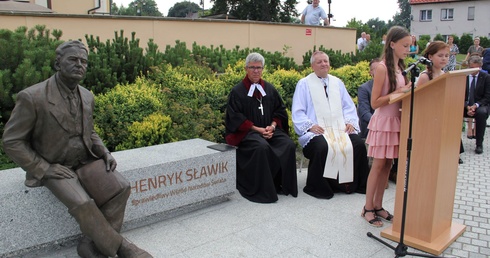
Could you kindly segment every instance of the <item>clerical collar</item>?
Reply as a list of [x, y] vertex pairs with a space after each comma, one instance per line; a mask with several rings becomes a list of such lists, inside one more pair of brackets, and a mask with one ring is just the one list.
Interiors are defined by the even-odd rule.
[[[257, 86], [257, 85], [254, 86], [253, 95], [249, 97], [251, 97], [260, 98], [264, 96], [266, 96], [265, 89], [265, 84], [264, 80], [260, 79], [258, 83], [258, 85], [260, 85], [262, 89], [262, 92]], [[245, 77], [242, 81], [242, 82], [247, 90], [247, 96], [250, 91], [253, 84], [248, 77], [249, 76], [245, 76]], [[258, 90], [255, 90], [256, 89]]]

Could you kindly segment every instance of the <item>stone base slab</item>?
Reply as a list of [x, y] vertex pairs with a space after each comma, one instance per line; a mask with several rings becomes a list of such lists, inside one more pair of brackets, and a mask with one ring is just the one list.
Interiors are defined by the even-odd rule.
[[[236, 172], [236, 154], [234, 150], [221, 152], [207, 147], [216, 143], [198, 139], [177, 142], [123, 151], [112, 153], [118, 163], [117, 170], [127, 178], [131, 184], [131, 195], [128, 200], [123, 231], [146, 225], [227, 200], [227, 197], [235, 192]], [[80, 231], [76, 222], [68, 213], [67, 208], [53, 196], [45, 187], [31, 188], [24, 186], [25, 172], [20, 168], [0, 171], [0, 194], [0, 226], [2, 233], [0, 240], [0, 257], [6, 257], [17, 256], [41, 249], [54, 249], [61, 246], [72, 245], [80, 236]]]

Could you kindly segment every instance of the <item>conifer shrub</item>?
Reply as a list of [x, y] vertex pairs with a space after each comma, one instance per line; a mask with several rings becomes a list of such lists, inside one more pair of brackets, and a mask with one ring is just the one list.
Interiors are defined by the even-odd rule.
[[[120, 30], [120, 36], [116, 31], [114, 40], [108, 40], [104, 43], [97, 37], [86, 35], [87, 46], [89, 50], [89, 56], [87, 73], [81, 84], [85, 85], [96, 94], [106, 92], [111, 89], [117, 84], [124, 84], [134, 82], [138, 76], [143, 76], [147, 74], [149, 69], [147, 60], [142, 48], [139, 45], [139, 39], [137, 39], [134, 31], [131, 35], [131, 39], [124, 37], [124, 31]], [[148, 48], [155, 50], [155, 44], [150, 41]]]
[[12, 110], [15, 104], [15, 97], [18, 92], [32, 85], [47, 79], [54, 73], [55, 48], [62, 42], [59, 39], [62, 35], [61, 31], [57, 30], [50, 31], [43, 25], [37, 25], [33, 28], [29, 29], [23, 25], [14, 31], [0, 29], [0, 113], [5, 123], [9, 118]]
[[[468, 50], [471, 45], [473, 45], [473, 39], [472, 35], [466, 33], [461, 36], [458, 47], [460, 52], [460, 54], [464, 54], [466, 55]], [[480, 42], [481, 44], [481, 41]]]
[[[318, 51], [322, 51], [326, 53], [328, 55], [331, 67], [336, 68], [341, 67], [345, 65], [351, 65], [355, 63], [356, 59], [354, 53], [343, 53], [339, 50], [326, 49], [322, 44], [318, 49]], [[302, 62], [303, 69], [306, 69], [307, 67], [311, 67], [311, 63], [310, 60], [313, 53], [317, 51], [317, 49], [316, 45], [315, 45], [312, 50], [310, 50], [303, 55], [303, 64]]]

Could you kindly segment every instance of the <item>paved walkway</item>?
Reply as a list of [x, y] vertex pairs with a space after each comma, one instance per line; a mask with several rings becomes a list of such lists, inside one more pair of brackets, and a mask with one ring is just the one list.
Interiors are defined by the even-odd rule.
[[[179, 258], [196, 257], [202, 258], [207, 257], [303, 257], [394, 257], [394, 251], [365, 235], [368, 231], [378, 236], [382, 229], [370, 227], [360, 216], [365, 197], [360, 194], [338, 194], [330, 200], [318, 200], [301, 192], [297, 198], [280, 196], [278, 202], [273, 204], [260, 204], [252, 203], [244, 199], [237, 193], [226, 202], [151, 225], [123, 233], [123, 235], [158, 258], [165, 257]], [[465, 164], [460, 164], [454, 210], [454, 221], [467, 225], [466, 232], [443, 253], [443, 257], [490, 257], [490, 145], [489, 132], [487, 132], [484, 147], [484, 152], [481, 156], [474, 153], [474, 140], [470, 140], [462, 133], [463, 144], [466, 150], [461, 156]], [[74, 246], [65, 249], [33, 256], [54, 258], [67, 257], [78, 257]], [[395, 186], [391, 181], [385, 195], [385, 207], [392, 212], [394, 204]], [[304, 187], [306, 176], [306, 169], [298, 173], [299, 190]], [[420, 252], [410, 247], [409, 252]]]

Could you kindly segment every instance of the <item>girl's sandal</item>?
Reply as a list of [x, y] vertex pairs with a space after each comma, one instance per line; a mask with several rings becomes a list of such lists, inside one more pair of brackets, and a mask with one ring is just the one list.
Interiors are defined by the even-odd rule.
[[[380, 218], [388, 222], [392, 222], [394, 217], [394, 216], [384, 209], [385, 208], [382, 208], [378, 209], [374, 209], [375, 215]], [[384, 217], [378, 213], [382, 212], [384, 212], [382, 211], [386, 212], [386, 217]]]
[[[382, 227], [383, 225], [383, 224], [379, 217], [376, 215], [375, 210], [366, 210], [364, 206], [363, 209], [363, 211], [361, 215], [371, 226], [376, 227]], [[369, 212], [373, 213], [374, 217], [373, 219], [369, 220], [366, 219], [365, 216], [367, 212]]]

